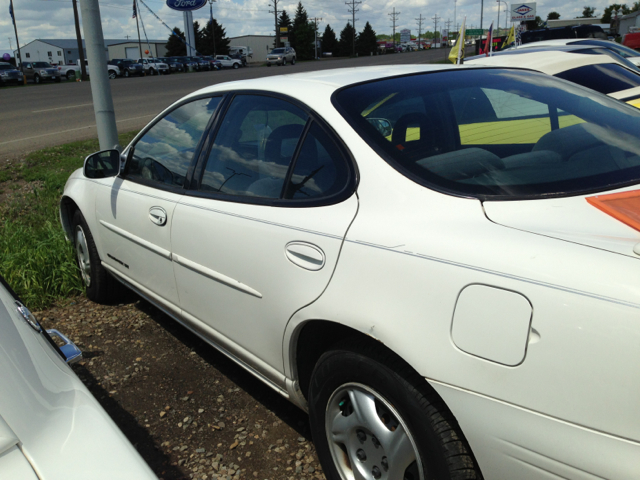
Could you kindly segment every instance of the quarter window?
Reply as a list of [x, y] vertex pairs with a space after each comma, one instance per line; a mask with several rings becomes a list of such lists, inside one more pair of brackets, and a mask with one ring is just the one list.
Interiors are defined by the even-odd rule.
[[220, 101], [220, 97], [215, 97], [196, 100], [178, 107], [152, 126], [135, 144], [132, 157], [127, 165], [126, 177], [135, 181], [150, 182], [160, 186], [183, 187], [186, 175], [197, 147], [209, 121]]

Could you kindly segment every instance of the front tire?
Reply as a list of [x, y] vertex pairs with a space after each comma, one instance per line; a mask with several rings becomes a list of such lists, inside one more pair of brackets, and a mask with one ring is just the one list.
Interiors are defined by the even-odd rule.
[[239, 67], [238, 63], [234, 63], [233, 66], [234, 69], [238, 69]]
[[295, 65], [296, 61], [296, 59], [297, 58], [293, 57], [291, 63], [291, 65]]
[[117, 75], [115, 71], [114, 70], [110, 70], [109, 69], [108, 74], [109, 79], [113, 79], [112, 80], [117, 78]]
[[156, 73], [154, 69], [152, 67], [149, 72], [150, 76], [152, 76], [156, 75]]
[[286, 66], [287, 65], [287, 61], [286, 58], [283, 58], [282, 62], [282, 66]]
[[482, 479], [481, 474], [461, 431], [451, 412], [423, 378], [392, 353], [363, 343], [350, 345], [327, 352], [320, 358], [313, 372], [308, 395], [312, 436], [327, 480], [368, 479], [406, 480], [457, 479]]
[[85, 287], [87, 298], [97, 303], [111, 303], [118, 298], [122, 288], [119, 282], [112, 277], [101, 264], [100, 258], [91, 233], [87, 224], [81, 212], [79, 210], [75, 212], [73, 219], [73, 238], [76, 254], [78, 264], [83, 283]]
[[128, 78], [130, 76], [130, 72], [126, 69], [125, 69], [123, 74], [125, 78]]
[[36, 84], [40, 84], [41, 82], [41, 78], [37, 73], [34, 77], [34, 83]]

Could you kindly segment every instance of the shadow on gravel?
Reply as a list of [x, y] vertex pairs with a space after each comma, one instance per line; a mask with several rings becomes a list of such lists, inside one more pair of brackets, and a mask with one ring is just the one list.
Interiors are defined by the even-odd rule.
[[168, 333], [198, 355], [206, 362], [225, 376], [266, 408], [271, 411], [281, 420], [307, 440], [312, 441], [308, 423], [308, 415], [236, 363], [186, 328], [146, 301], [141, 299], [136, 307], [146, 314]]
[[[73, 369], [107, 413], [133, 445], [152, 470], [161, 478], [183, 478], [183, 472], [171, 465], [170, 458], [163, 454], [145, 428], [138, 423], [134, 416], [122, 408], [118, 402], [100, 385], [100, 381], [93, 376], [85, 367], [76, 364]], [[86, 358], [101, 356], [103, 352], [98, 351], [86, 356]]]

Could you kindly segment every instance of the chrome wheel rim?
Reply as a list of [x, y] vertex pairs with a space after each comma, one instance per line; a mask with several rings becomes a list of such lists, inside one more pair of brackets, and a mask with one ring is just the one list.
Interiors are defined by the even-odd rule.
[[75, 233], [75, 241], [76, 253], [81, 274], [84, 283], [86, 287], [91, 287], [91, 266], [88, 246], [85, 235], [80, 225], [77, 225]]
[[328, 401], [325, 418], [325, 429], [329, 446], [335, 467], [343, 480], [424, 480], [424, 474], [418, 449], [409, 429], [397, 411], [387, 400], [374, 390], [364, 385], [356, 383], [348, 383], [335, 390]]

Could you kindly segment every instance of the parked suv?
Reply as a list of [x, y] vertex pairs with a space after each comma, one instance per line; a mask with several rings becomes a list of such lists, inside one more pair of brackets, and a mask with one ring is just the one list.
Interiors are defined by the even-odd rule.
[[3, 86], [9, 83], [15, 83], [18, 85], [23, 83], [23, 75], [21, 71], [11, 64], [4, 62], [0, 62], [0, 86]]
[[170, 72], [183, 72], [185, 69], [183, 63], [180, 62], [172, 58], [166, 57], [159, 57], [158, 60], [168, 65]]
[[296, 61], [296, 53], [294, 49], [290, 47], [280, 47], [272, 50], [267, 56], [267, 66], [271, 66], [272, 64], [281, 65], [286, 65], [289, 61], [293, 66]]
[[114, 59], [107, 62], [111, 65], [114, 65], [119, 67], [124, 77], [129, 77], [133, 75], [143, 76], [145, 72], [142, 64], [134, 62], [134, 60], [128, 59]]
[[28, 81], [32, 79], [34, 83], [38, 84], [43, 81], [48, 80], [57, 82], [61, 82], [61, 75], [57, 68], [46, 62], [24, 62], [24, 73]]
[[236, 69], [242, 66], [242, 64], [241, 60], [235, 59], [227, 55], [217, 55], [216, 60], [220, 62], [222, 66], [223, 67], [228, 68], [232, 68]]
[[143, 66], [144, 71], [146, 75], [169, 74], [170, 72], [169, 67], [167, 64], [156, 58], [146, 58], [144, 59], [138, 59], [137, 62]]

